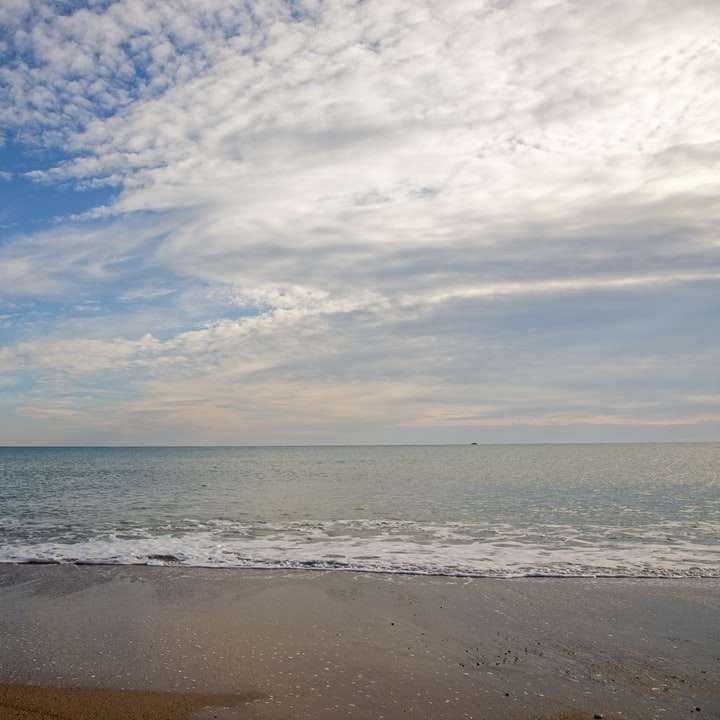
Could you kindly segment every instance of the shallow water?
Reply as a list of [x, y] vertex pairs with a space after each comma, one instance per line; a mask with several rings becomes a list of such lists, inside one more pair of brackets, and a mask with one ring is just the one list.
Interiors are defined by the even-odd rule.
[[0, 562], [73, 562], [253, 567], [306, 567], [479, 576], [580, 575], [643, 576], [720, 576], [720, 444], [548, 445], [249, 448], [0, 448]]

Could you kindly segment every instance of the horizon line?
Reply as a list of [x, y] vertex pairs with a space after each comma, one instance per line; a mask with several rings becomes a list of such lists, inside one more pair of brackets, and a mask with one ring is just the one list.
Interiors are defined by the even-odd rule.
[[158, 449], [181, 448], [243, 448], [247, 449], [266, 448], [301, 448], [408, 447], [483, 447], [506, 446], [579, 445], [677, 445], [720, 444], [719, 440], [680, 440], [636, 441], [608, 441], [604, 440], [592, 441], [497, 442], [486, 442], [474, 441], [451, 443], [327, 443], [311, 444], [236, 444], [207, 442], [164, 444], [18, 444], [8, 445], [0, 443], [0, 449]]

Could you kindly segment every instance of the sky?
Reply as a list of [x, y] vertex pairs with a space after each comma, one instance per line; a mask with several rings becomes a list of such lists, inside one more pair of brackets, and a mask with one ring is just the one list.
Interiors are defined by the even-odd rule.
[[720, 440], [720, 6], [713, 0], [29, 0], [0, 2], [0, 444], [266, 444], [683, 441]]

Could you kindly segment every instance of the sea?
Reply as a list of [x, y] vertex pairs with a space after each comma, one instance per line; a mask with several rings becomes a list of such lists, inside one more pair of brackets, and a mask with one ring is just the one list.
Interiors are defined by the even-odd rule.
[[304, 447], [0, 448], [0, 563], [54, 563], [302, 569], [507, 578], [535, 576], [687, 578], [720, 576], [720, 443], [695, 444], [600, 444]]

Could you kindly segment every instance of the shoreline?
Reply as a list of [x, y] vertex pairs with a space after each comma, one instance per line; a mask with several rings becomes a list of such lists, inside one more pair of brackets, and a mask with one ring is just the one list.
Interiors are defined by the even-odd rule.
[[[170, 703], [185, 703], [167, 718], [199, 717], [202, 710], [192, 698], [243, 698], [247, 701], [220, 711], [218, 718], [410, 718], [583, 718], [720, 718], [720, 580], [697, 578], [469, 578], [308, 570], [207, 569], [181, 566], [53, 565], [0, 565], [0, 682], [7, 692], [33, 702], [49, 688], [86, 688], [121, 703], [113, 692], [171, 693]], [[79, 718], [76, 692], [67, 690], [43, 708], [64, 718]], [[144, 701], [137, 700], [137, 714], [121, 716], [140, 719]], [[63, 713], [53, 710], [52, 702], [66, 703]]]
[[218, 565], [186, 564], [181, 561], [111, 562], [47, 560], [31, 559], [26, 561], [0, 561], [0, 569], [7, 566], [16, 567], [29, 566], [123, 568], [151, 568], [194, 569], [211, 571], [296, 572], [348, 573], [357, 574], [434, 578], [511, 581], [516, 580], [596, 580], [691, 581], [720, 580], [720, 573], [706, 574], [615, 574], [607, 573], [583, 574], [528, 572], [527, 574], [481, 574], [420, 571], [400, 569], [396, 570], [364, 568], [348, 566], [333, 566], [315, 565], [311, 563], [295, 566], [253, 564], [245, 565]]
[[720, 573], [716, 571], [710, 574], [634, 574], [592, 573], [584, 574], [529, 572], [525, 574], [484, 574], [439, 572], [403, 569], [392, 570], [384, 568], [378, 569], [349, 566], [315, 564], [311, 562], [295, 565], [276, 565], [264, 564], [232, 565], [190, 564], [179, 561], [167, 560], [130, 562], [76, 561], [31, 559], [24, 561], [0, 561], [0, 570], [4, 567], [23, 567], [27, 566], [52, 567], [143, 568], [160, 568], [236, 572], [248, 571], [257, 572], [296, 572], [349, 573], [353, 574], [479, 580], [575, 580], [596, 580], [691, 581], [720, 580]]

